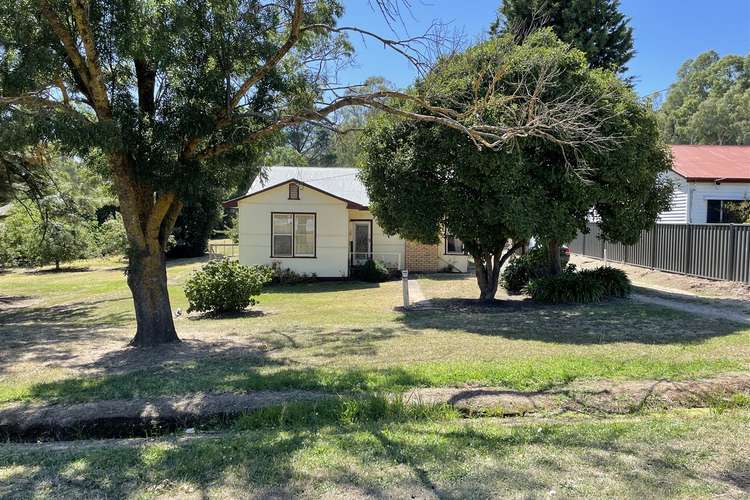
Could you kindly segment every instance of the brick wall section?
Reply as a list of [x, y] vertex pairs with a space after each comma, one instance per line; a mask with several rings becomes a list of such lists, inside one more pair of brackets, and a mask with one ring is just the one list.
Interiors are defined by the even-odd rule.
[[440, 269], [440, 262], [438, 256], [438, 245], [432, 245], [419, 243], [411, 241], [407, 241], [405, 251], [405, 268], [411, 272], [421, 272], [425, 273], [438, 272]]

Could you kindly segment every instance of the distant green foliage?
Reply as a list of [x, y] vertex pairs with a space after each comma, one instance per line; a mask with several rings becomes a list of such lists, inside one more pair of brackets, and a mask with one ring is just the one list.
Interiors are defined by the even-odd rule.
[[660, 120], [662, 129], [667, 140], [675, 144], [696, 144], [745, 145], [750, 144], [750, 55], [728, 55], [721, 58], [715, 51], [711, 50], [685, 62], [678, 71], [677, 80], [669, 89], [666, 99], [660, 109]]
[[627, 276], [623, 271], [607, 267], [600, 267], [595, 269], [576, 271], [574, 265], [558, 276], [546, 276], [531, 281], [527, 287], [527, 291], [532, 298], [537, 301], [551, 304], [570, 303], [577, 303], [582, 304], [598, 302], [605, 298], [612, 297], [625, 297], [630, 293], [631, 285]]
[[352, 278], [361, 281], [376, 283], [386, 281], [390, 278], [390, 274], [385, 265], [381, 262], [370, 258], [366, 263], [358, 266], [353, 266], [351, 274]]
[[172, 231], [174, 238], [174, 245], [168, 249], [167, 254], [168, 258], [178, 258], [199, 257], [204, 255], [208, 248], [208, 244], [211, 234], [216, 226], [220, 224], [222, 212], [221, 207], [222, 190], [205, 186], [201, 186], [200, 192], [191, 194], [187, 199]]
[[240, 312], [249, 306], [257, 303], [255, 299], [261, 293], [263, 286], [271, 281], [272, 273], [271, 268], [260, 266], [249, 267], [227, 259], [220, 259], [208, 263], [200, 270], [191, 275], [185, 286], [185, 294], [189, 303], [188, 312], [196, 311], [217, 313]]
[[501, 275], [501, 284], [508, 292], [516, 294], [521, 293], [529, 283], [531, 281], [549, 274], [549, 265], [546, 252], [540, 248], [532, 250], [526, 254], [517, 256], [506, 265]]
[[93, 223], [73, 214], [63, 215], [54, 215], [46, 219], [34, 204], [24, 208], [14, 207], [11, 213], [3, 222], [3, 230], [0, 236], [0, 255], [4, 260], [3, 265], [30, 267], [54, 264], [58, 268], [65, 262], [89, 257], [97, 254]]
[[128, 243], [125, 228], [121, 216], [118, 212], [114, 217], [109, 218], [100, 225], [96, 231], [96, 239], [99, 253], [104, 256], [115, 255], [124, 255], [127, 253]]
[[620, 0], [502, 0], [498, 18], [490, 28], [491, 33], [500, 34], [510, 31], [522, 35], [543, 27], [550, 27], [561, 40], [584, 52], [590, 65], [622, 73], [627, 70], [626, 64], [634, 56], [633, 39], [633, 31], [629, 24], [629, 19], [620, 10]]

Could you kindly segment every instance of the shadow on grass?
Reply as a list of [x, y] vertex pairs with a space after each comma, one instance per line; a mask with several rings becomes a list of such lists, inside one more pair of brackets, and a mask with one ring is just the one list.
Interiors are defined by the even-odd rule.
[[456, 299], [434, 298], [429, 300], [429, 307], [417, 308], [403, 312], [400, 321], [410, 329], [462, 330], [477, 334], [521, 340], [531, 340], [551, 343], [581, 345], [632, 342], [648, 345], [663, 344], [697, 344], [712, 338], [735, 334], [747, 329], [730, 321], [718, 321], [650, 305], [635, 304], [625, 300], [611, 300], [600, 304], [584, 305], [546, 305], [523, 299], [499, 300], [489, 304], [470, 299]]
[[[200, 497], [247, 495], [273, 499], [314, 493], [321, 487], [330, 496], [385, 498], [389, 497], [492, 498], [518, 494], [531, 497], [548, 496], [551, 491], [573, 487], [568, 493], [585, 496], [604, 486], [606, 491], [629, 497], [647, 497], [660, 494], [675, 495], [703, 491], [712, 480], [701, 474], [701, 468], [721, 446], [721, 436], [708, 441], [698, 459], [691, 455], [697, 439], [688, 424], [654, 420], [647, 422], [608, 423], [604, 422], [561, 425], [476, 426], [454, 421], [434, 426], [424, 422], [332, 426], [320, 429], [274, 429], [230, 433], [226, 435], [185, 440], [175, 439], [129, 447], [68, 448], [60, 451], [33, 450], [0, 458], [0, 465], [13, 465], [0, 488], [0, 494], [11, 496], [24, 492], [29, 498], [42, 492], [34, 490], [45, 484], [55, 496], [122, 497], [145, 491], [169, 496], [177, 492]], [[740, 489], [744, 480], [736, 478], [737, 466], [725, 474]]]
[[88, 341], [106, 329], [122, 327], [132, 320], [131, 312], [120, 312], [104, 313], [96, 307], [101, 302], [107, 303], [125, 299], [108, 299], [103, 301], [84, 302], [44, 307], [28, 306], [0, 309], [0, 342], [3, 348], [0, 352], [0, 374], [21, 354], [26, 359], [44, 363], [54, 363], [60, 361], [67, 361], [77, 354], [75, 343]]

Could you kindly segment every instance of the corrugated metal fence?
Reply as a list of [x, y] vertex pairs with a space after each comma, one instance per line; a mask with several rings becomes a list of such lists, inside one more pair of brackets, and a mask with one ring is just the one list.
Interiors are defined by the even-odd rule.
[[571, 252], [602, 259], [605, 254], [609, 260], [666, 271], [714, 279], [750, 283], [750, 224], [657, 224], [653, 229], [642, 232], [640, 240], [634, 245], [627, 246], [619, 243], [605, 242], [599, 238], [600, 229], [597, 223], [589, 223], [589, 234], [579, 234], [570, 245]]

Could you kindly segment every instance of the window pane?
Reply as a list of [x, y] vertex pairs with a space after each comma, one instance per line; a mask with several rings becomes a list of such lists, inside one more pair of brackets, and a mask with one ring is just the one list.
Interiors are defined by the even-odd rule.
[[448, 235], [446, 238], [446, 249], [447, 253], [463, 253], [464, 251], [463, 244], [460, 239], [456, 238], [452, 236]]
[[315, 252], [315, 215], [307, 215], [299, 214], [295, 216], [295, 256], [313, 256]]
[[292, 235], [274, 235], [273, 242], [274, 247], [272, 253], [274, 257], [292, 257]]
[[273, 214], [273, 235], [292, 235], [292, 214]]
[[722, 204], [722, 222], [727, 223], [741, 224], [746, 223], [750, 223], [750, 201], [740, 201], [724, 200]]
[[721, 223], [721, 200], [707, 200], [707, 216], [706, 223]]

